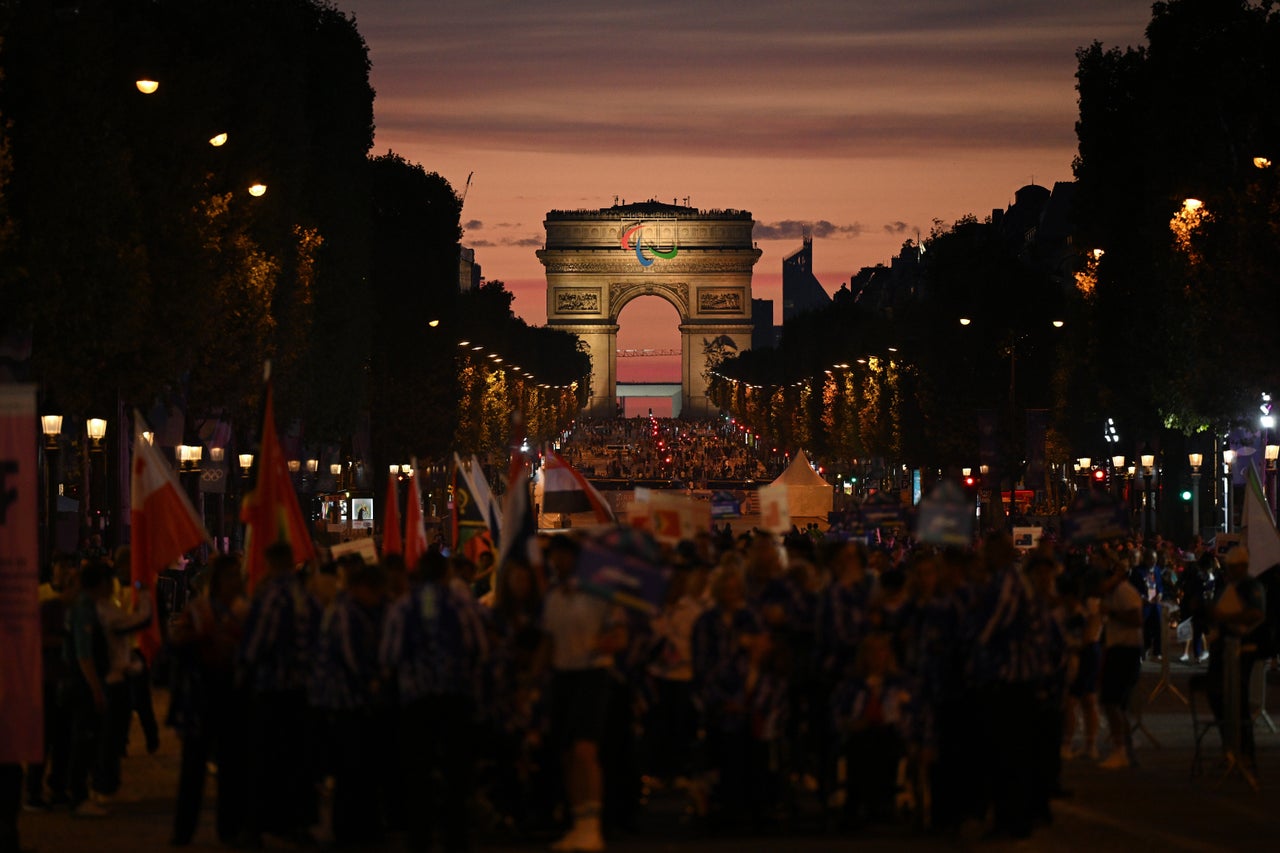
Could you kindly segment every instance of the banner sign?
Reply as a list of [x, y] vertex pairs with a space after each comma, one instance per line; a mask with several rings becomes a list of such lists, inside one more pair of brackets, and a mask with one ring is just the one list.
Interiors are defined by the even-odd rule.
[[1083, 544], [1128, 536], [1131, 532], [1127, 507], [1106, 493], [1099, 490], [1083, 489], [1073, 500], [1063, 521], [1062, 530], [1064, 540], [1072, 544]]
[[861, 507], [861, 513], [864, 524], [869, 527], [889, 526], [902, 525], [906, 520], [905, 509], [901, 502], [886, 492], [878, 492], [866, 498]]
[[670, 543], [676, 543], [682, 540], [693, 539], [699, 531], [710, 531], [711, 508], [708, 502], [694, 500], [688, 497], [658, 492], [650, 492], [648, 503], [649, 530], [658, 541]]
[[41, 654], [41, 630], [38, 599], [39, 563], [37, 535], [39, 502], [36, 421], [36, 387], [31, 385], [0, 385], [0, 649], [0, 721], [0, 765], [44, 761]]
[[768, 532], [784, 535], [790, 532], [792, 526], [789, 506], [787, 486], [779, 484], [762, 486], [758, 489], [761, 518], [761, 527]]
[[715, 491], [711, 498], [711, 513], [713, 519], [732, 519], [741, 517], [741, 503], [732, 491]]
[[928, 496], [921, 501], [916, 526], [916, 537], [922, 542], [935, 545], [968, 547], [971, 543], [974, 517], [974, 504], [957, 484], [947, 479], [938, 483]]
[[577, 578], [582, 589], [590, 594], [602, 597], [618, 605], [652, 615], [656, 614], [661, 607], [670, 577], [670, 568], [608, 547], [596, 541], [585, 541], [582, 546], [577, 565]]

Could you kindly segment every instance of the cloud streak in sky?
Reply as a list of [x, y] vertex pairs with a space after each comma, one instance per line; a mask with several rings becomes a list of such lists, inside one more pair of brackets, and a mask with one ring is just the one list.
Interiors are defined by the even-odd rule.
[[1094, 40], [1129, 36], [1137, 9], [1145, 16], [1150, 0], [1075, 0], [1070, 4], [1031, 4], [994, 0], [914, 0], [892, 5], [878, 0], [813, 0], [786, 5], [766, 0], [688, 3], [684, 0], [651, 0], [643, 4], [602, 4], [580, 0], [519, 4], [490, 0], [459, 4], [437, 0], [347, 0], [369, 42], [379, 47], [374, 79], [379, 93], [378, 128], [455, 145], [468, 143], [503, 150], [557, 150], [632, 153], [661, 149], [722, 155], [878, 156], [910, 146], [1009, 148], [1073, 145], [1074, 102], [1044, 97], [1046, 86], [1059, 85], [1074, 72], [1074, 50]]
[[865, 226], [859, 223], [838, 225], [824, 219], [810, 222], [793, 220], [787, 220], [771, 223], [756, 222], [753, 231], [753, 238], [759, 240], [777, 240], [798, 239], [806, 235], [817, 238], [826, 238], [834, 236], [849, 237], [858, 237], [866, 231]]

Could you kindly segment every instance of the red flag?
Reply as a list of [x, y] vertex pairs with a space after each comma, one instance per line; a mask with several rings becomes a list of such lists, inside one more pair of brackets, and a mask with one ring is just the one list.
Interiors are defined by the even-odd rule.
[[412, 468], [409, 498], [406, 513], [404, 544], [404, 552], [406, 565], [410, 571], [414, 570], [419, 560], [427, 552], [427, 544], [418, 472], [415, 459]]
[[403, 550], [398, 503], [398, 473], [392, 471], [389, 475], [386, 503], [384, 514], [385, 519], [383, 527], [382, 554], [384, 558], [390, 554], [402, 554]]
[[266, 390], [261, 445], [256, 465], [256, 482], [254, 490], [245, 496], [239, 520], [246, 525], [246, 572], [251, 589], [265, 573], [265, 549], [279, 540], [291, 544], [294, 562], [299, 563], [315, 559], [315, 550], [288, 473], [286, 460], [278, 439], [275, 427], [271, 385], [268, 381]]
[[[154, 591], [157, 574], [187, 552], [208, 540], [208, 536], [189, 499], [170, 466], [142, 435], [143, 424], [141, 415], [135, 411], [135, 428], [130, 487], [131, 551], [130, 571], [133, 580]], [[152, 626], [139, 636], [140, 646], [150, 660], [159, 645], [158, 625], [153, 619]]]

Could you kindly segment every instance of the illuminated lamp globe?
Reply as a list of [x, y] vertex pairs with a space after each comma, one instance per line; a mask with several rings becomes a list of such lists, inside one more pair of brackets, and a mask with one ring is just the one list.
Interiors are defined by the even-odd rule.
[[214, 147], [220, 147], [226, 144], [228, 140], [228, 134], [224, 132], [215, 135], [208, 140], [210, 145]]
[[262, 197], [267, 192], [267, 185], [260, 183], [256, 183], [251, 185], [248, 189], [249, 194], [254, 197]]
[[136, 89], [142, 93], [147, 95], [155, 93], [158, 89], [159, 84], [158, 81], [147, 79], [140, 79], [135, 82]]

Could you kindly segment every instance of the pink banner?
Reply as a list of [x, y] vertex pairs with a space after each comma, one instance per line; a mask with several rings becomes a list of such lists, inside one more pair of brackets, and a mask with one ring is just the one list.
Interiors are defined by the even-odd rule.
[[38, 489], [35, 385], [0, 385], [0, 649], [0, 721], [0, 764], [43, 761], [41, 639], [38, 600]]

